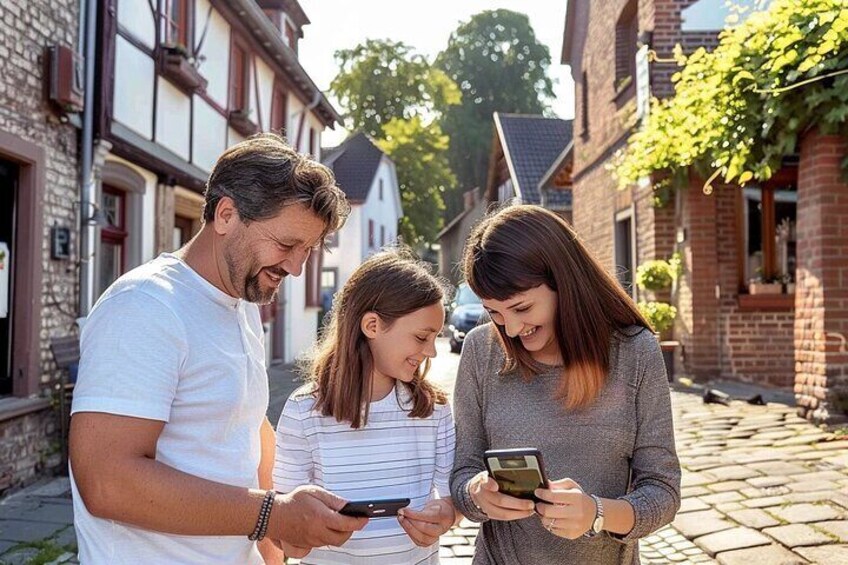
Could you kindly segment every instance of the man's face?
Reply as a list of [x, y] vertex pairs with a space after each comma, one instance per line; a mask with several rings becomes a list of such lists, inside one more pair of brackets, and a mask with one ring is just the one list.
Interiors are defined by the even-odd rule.
[[268, 304], [275, 300], [280, 284], [287, 275], [299, 276], [311, 252], [319, 248], [322, 243], [321, 237], [325, 228], [324, 221], [303, 205], [293, 204], [283, 208], [274, 218], [252, 222], [246, 225], [239, 220], [232, 232], [228, 234], [224, 241], [223, 257], [227, 266], [229, 278], [235, 291], [239, 293], [241, 298], [253, 303]]

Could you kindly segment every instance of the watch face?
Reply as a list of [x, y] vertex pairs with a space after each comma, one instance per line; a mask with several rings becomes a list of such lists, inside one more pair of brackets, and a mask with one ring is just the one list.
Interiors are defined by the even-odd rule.
[[604, 521], [603, 517], [597, 517], [593, 523], [592, 529], [597, 533], [599, 533], [603, 528]]

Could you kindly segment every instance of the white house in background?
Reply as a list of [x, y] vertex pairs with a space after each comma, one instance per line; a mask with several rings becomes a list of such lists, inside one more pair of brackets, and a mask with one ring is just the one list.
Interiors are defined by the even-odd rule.
[[329, 250], [324, 253], [320, 287], [324, 309], [329, 307], [333, 295], [348, 279], [365, 258], [387, 244], [397, 240], [399, 221], [403, 213], [395, 163], [363, 133], [357, 132], [349, 137], [338, 147], [325, 149], [323, 163], [333, 170], [337, 183], [347, 196], [352, 208], [351, 214], [345, 226], [328, 244]]
[[[296, 0], [104, 0], [100, 17], [100, 55], [96, 99], [99, 144], [94, 199], [109, 219], [108, 225], [89, 228], [95, 243], [94, 260], [88, 263], [92, 302], [117, 276], [163, 252], [173, 250], [187, 241], [200, 227], [203, 187], [216, 159], [226, 148], [259, 131], [283, 131], [289, 142], [300, 151], [318, 155], [322, 131], [341, 119], [298, 62], [296, 45], [309, 21]], [[287, 278], [277, 305], [263, 309], [269, 356], [290, 362], [314, 341], [318, 328], [320, 256], [311, 261], [303, 277]]]

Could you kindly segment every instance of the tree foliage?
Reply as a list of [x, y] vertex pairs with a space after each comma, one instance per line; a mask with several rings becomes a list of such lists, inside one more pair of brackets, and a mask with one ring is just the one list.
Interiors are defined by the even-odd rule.
[[404, 213], [399, 230], [406, 243], [415, 246], [434, 241], [436, 235], [443, 225], [442, 214], [444, 207], [442, 196], [446, 188], [453, 186], [456, 180], [450, 168], [447, 157], [448, 139], [436, 122], [425, 124], [419, 116], [407, 120], [394, 118], [382, 127], [382, 138], [377, 141], [379, 147], [391, 157], [396, 166]]
[[722, 175], [725, 182], [744, 184], [754, 179], [765, 180], [780, 168], [782, 157], [795, 153], [799, 135], [811, 127], [817, 127], [826, 133], [845, 133], [848, 114], [848, 7], [843, 0], [774, 0], [767, 11], [753, 12], [742, 23], [721, 32], [719, 45], [711, 52], [701, 48], [685, 58], [678, 47], [675, 55], [682, 69], [671, 78], [675, 85], [675, 96], [664, 100], [653, 100], [649, 117], [644, 127], [632, 134], [615, 167], [622, 187], [662, 170], [670, 172], [669, 178], [676, 178], [686, 167], [693, 166], [707, 179], [704, 191], [711, 192], [711, 181]]
[[416, 53], [406, 44], [389, 40], [368, 40], [351, 49], [339, 50], [334, 54], [341, 70], [331, 84], [331, 88], [344, 108], [348, 128], [362, 131], [374, 137], [381, 137], [381, 127], [394, 118], [409, 119], [415, 116], [436, 116], [444, 108], [459, 102], [460, 96], [457, 86], [441, 71], [432, 67], [425, 57]]
[[547, 108], [547, 100], [553, 97], [552, 84], [546, 73], [551, 61], [549, 49], [538, 41], [526, 15], [502, 9], [481, 12], [459, 26], [451, 35], [446, 49], [438, 55], [434, 64], [459, 86], [462, 94], [462, 103], [445, 108], [442, 120], [443, 129], [450, 138], [450, 161], [462, 189], [485, 185], [493, 129], [492, 112], [543, 113]]

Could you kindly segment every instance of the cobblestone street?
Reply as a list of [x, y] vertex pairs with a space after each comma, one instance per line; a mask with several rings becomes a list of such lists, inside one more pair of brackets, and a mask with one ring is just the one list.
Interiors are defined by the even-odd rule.
[[[704, 404], [697, 390], [672, 391], [677, 444], [683, 470], [682, 506], [675, 522], [641, 541], [642, 563], [717, 563], [732, 565], [848, 564], [848, 437], [828, 434], [795, 415], [794, 408], [774, 402], [762, 407], [735, 400], [728, 406]], [[56, 479], [0, 501], [0, 563], [14, 565], [29, 563], [38, 555], [54, 554], [52, 563], [74, 563], [75, 541], [68, 479]], [[478, 525], [465, 521], [442, 539], [441, 555], [444, 565], [470, 565]], [[268, 415], [275, 424], [287, 396], [300, 382], [281, 365], [269, 369], [272, 397]], [[450, 390], [460, 356], [450, 353], [446, 342], [439, 340], [439, 354], [432, 367], [432, 378]]]

